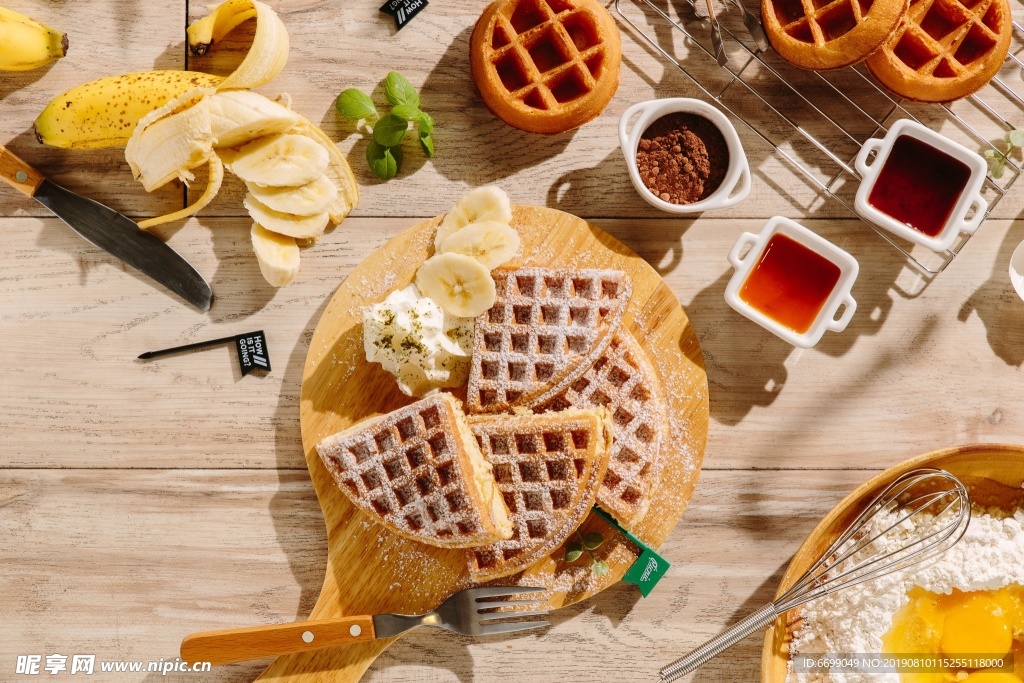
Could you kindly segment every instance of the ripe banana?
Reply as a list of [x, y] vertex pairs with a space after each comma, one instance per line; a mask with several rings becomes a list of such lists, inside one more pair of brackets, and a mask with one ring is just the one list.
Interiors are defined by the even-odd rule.
[[225, 158], [231, 171], [243, 180], [260, 185], [274, 187], [303, 185], [313, 181], [324, 174], [330, 161], [328, 153], [320, 144], [307, 136], [294, 134], [281, 134], [258, 139], [247, 144], [229, 159]]
[[216, 147], [233, 147], [242, 145], [257, 138], [285, 132], [297, 124], [300, 118], [295, 112], [264, 96], [248, 90], [227, 90], [212, 95], [207, 104], [211, 121], [211, 125]]
[[496, 298], [495, 284], [488, 269], [478, 261], [468, 256], [454, 253], [437, 254], [426, 260], [416, 273], [415, 282], [420, 291], [440, 305], [447, 312], [459, 317], [476, 317], [491, 308]]
[[275, 211], [288, 213], [300, 216], [314, 215], [327, 211], [329, 206], [336, 200], [338, 189], [328, 176], [324, 175], [309, 183], [296, 187], [265, 187], [252, 183], [246, 183], [249, 193], [266, 206]]
[[444, 239], [437, 253], [456, 253], [466, 255], [478, 261], [490, 271], [509, 260], [518, 251], [521, 241], [518, 233], [507, 224], [494, 221], [479, 221], [468, 225]]
[[38, 68], [66, 55], [68, 44], [67, 35], [55, 30], [19, 13], [0, 6], [0, 70], [9, 71], [23, 71]]
[[263, 276], [268, 283], [276, 287], [281, 287], [291, 283], [297, 274], [300, 266], [300, 253], [294, 238], [277, 234], [265, 229], [257, 223], [254, 223], [251, 230], [251, 241]]
[[294, 238], [304, 239], [315, 238], [322, 235], [329, 221], [329, 217], [326, 211], [310, 216], [299, 216], [292, 214], [273, 210], [260, 202], [251, 194], [247, 194], [242, 202], [252, 219], [268, 230]]
[[130, 138], [138, 122], [148, 113], [182, 94], [200, 87], [213, 88], [222, 81], [221, 77], [197, 72], [177, 71], [152, 71], [126, 74], [104, 78], [77, 86], [53, 99], [37, 118], [34, 125], [36, 136], [42, 143], [60, 148], [88, 149], [124, 146]]
[[438, 227], [435, 237], [435, 249], [439, 249], [445, 238], [471, 223], [487, 220], [507, 224], [511, 222], [512, 213], [510, 201], [506, 193], [496, 186], [484, 186], [470, 191], [462, 197], [448, 213]]

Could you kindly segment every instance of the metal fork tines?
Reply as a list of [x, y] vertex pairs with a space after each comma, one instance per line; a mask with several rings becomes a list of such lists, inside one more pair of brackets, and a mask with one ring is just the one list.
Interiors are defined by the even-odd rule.
[[515, 587], [494, 586], [467, 589], [453, 594], [432, 612], [416, 616], [385, 614], [373, 616], [374, 630], [378, 638], [394, 637], [413, 628], [424, 625], [438, 626], [464, 635], [483, 636], [507, 633], [549, 626], [550, 621], [517, 621], [523, 619], [548, 615], [548, 610], [526, 611], [491, 611], [513, 606], [536, 605], [542, 602], [542, 598], [511, 600], [506, 598], [530, 594], [543, 594], [546, 589], [538, 587]]

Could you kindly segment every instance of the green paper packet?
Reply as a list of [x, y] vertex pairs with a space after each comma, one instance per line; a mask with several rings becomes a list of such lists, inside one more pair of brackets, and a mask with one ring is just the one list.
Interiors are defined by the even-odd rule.
[[637, 537], [622, 527], [609, 515], [596, 506], [592, 510], [634, 544], [641, 549], [641, 553], [637, 560], [630, 566], [623, 578], [624, 581], [637, 585], [643, 597], [648, 597], [651, 592], [670, 567], [670, 563]]

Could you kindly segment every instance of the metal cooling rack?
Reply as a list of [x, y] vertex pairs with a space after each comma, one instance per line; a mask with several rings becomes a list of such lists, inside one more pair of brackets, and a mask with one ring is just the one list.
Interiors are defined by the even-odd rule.
[[[771, 50], [760, 52], [742, 23], [727, 20], [732, 13], [720, 13], [719, 17], [729, 59], [724, 66], [717, 68], [708, 22], [695, 15], [688, 23], [700, 30], [694, 31], [668, 14], [668, 0], [662, 8], [654, 0], [614, 0], [620, 18], [725, 111], [744, 124], [815, 186], [857, 217], [852, 198], [860, 178], [852, 163], [862, 144], [869, 138], [884, 136], [890, 121], [906, 117], [938, 129], [946, 121], [942, 132], [971, 148], [1000, 150], [992, 142], [1001, 142], [1004, 134], [1015, 127], [1024, 127], [1024, 64], [1018, 56], [1024, 49], [1024, 28], [1014, 21], [1012, 45], [1002, 70], [980, 93], [951, 104], [927, 105], [898, 99], [876, 83], [863, 67], [850, 67], [837, 72], [820, 73], [796, 69], [777, 58]], [[946, 268], [970, 238], [962, 234], [948, 251], [939, 254], [908, 244], [865, 220], [868, 226], [917, 266], [928, 279]], [[1000, 179], [988, 176], [983, 189], [991, 212], [1021, 174], [1024, 165], [1010, 158]], [[648, 33], [660, 24], [682, 34], [684, 47], [698, 49], [697, 60], [679, 56]], [[781, 129], [797, 133], [784, 142], [777, 140], [763, 119], [766, 112], [779, 120]], [[972, 125], [962, 114], [970, 107], [981, 113]], [[999, 111], [1008, 109], [1020, 115], [1016, 126]], [[683, 64], [683, 60], [706, 73], [698, 76]], [[636, 12], [647, 19], [648, 31], [641, 27]], [[797, 117], [791, 104], [799, 105], [802, 117]], [[988, 125], [980, 131], [979, 119]], [[694, 0], [687, 0], [692, 9], [696, 7]]]

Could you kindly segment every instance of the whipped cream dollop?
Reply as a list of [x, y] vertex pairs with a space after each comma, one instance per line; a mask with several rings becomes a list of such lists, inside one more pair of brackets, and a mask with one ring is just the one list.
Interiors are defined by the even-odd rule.
[[365, 308], [363, 317], [364, 349], [368, 361], [380, 363], [383, 368], [395, 376], [401, 391], [410, 396], [420, 397], [435, 389], [459, 386], [467, 381], [473, 338], [473, 319], [456, 317], [447, 313], [431, 299], [421, 294], [414, 283], [404, 289], [393, 292], [380, 303]]

